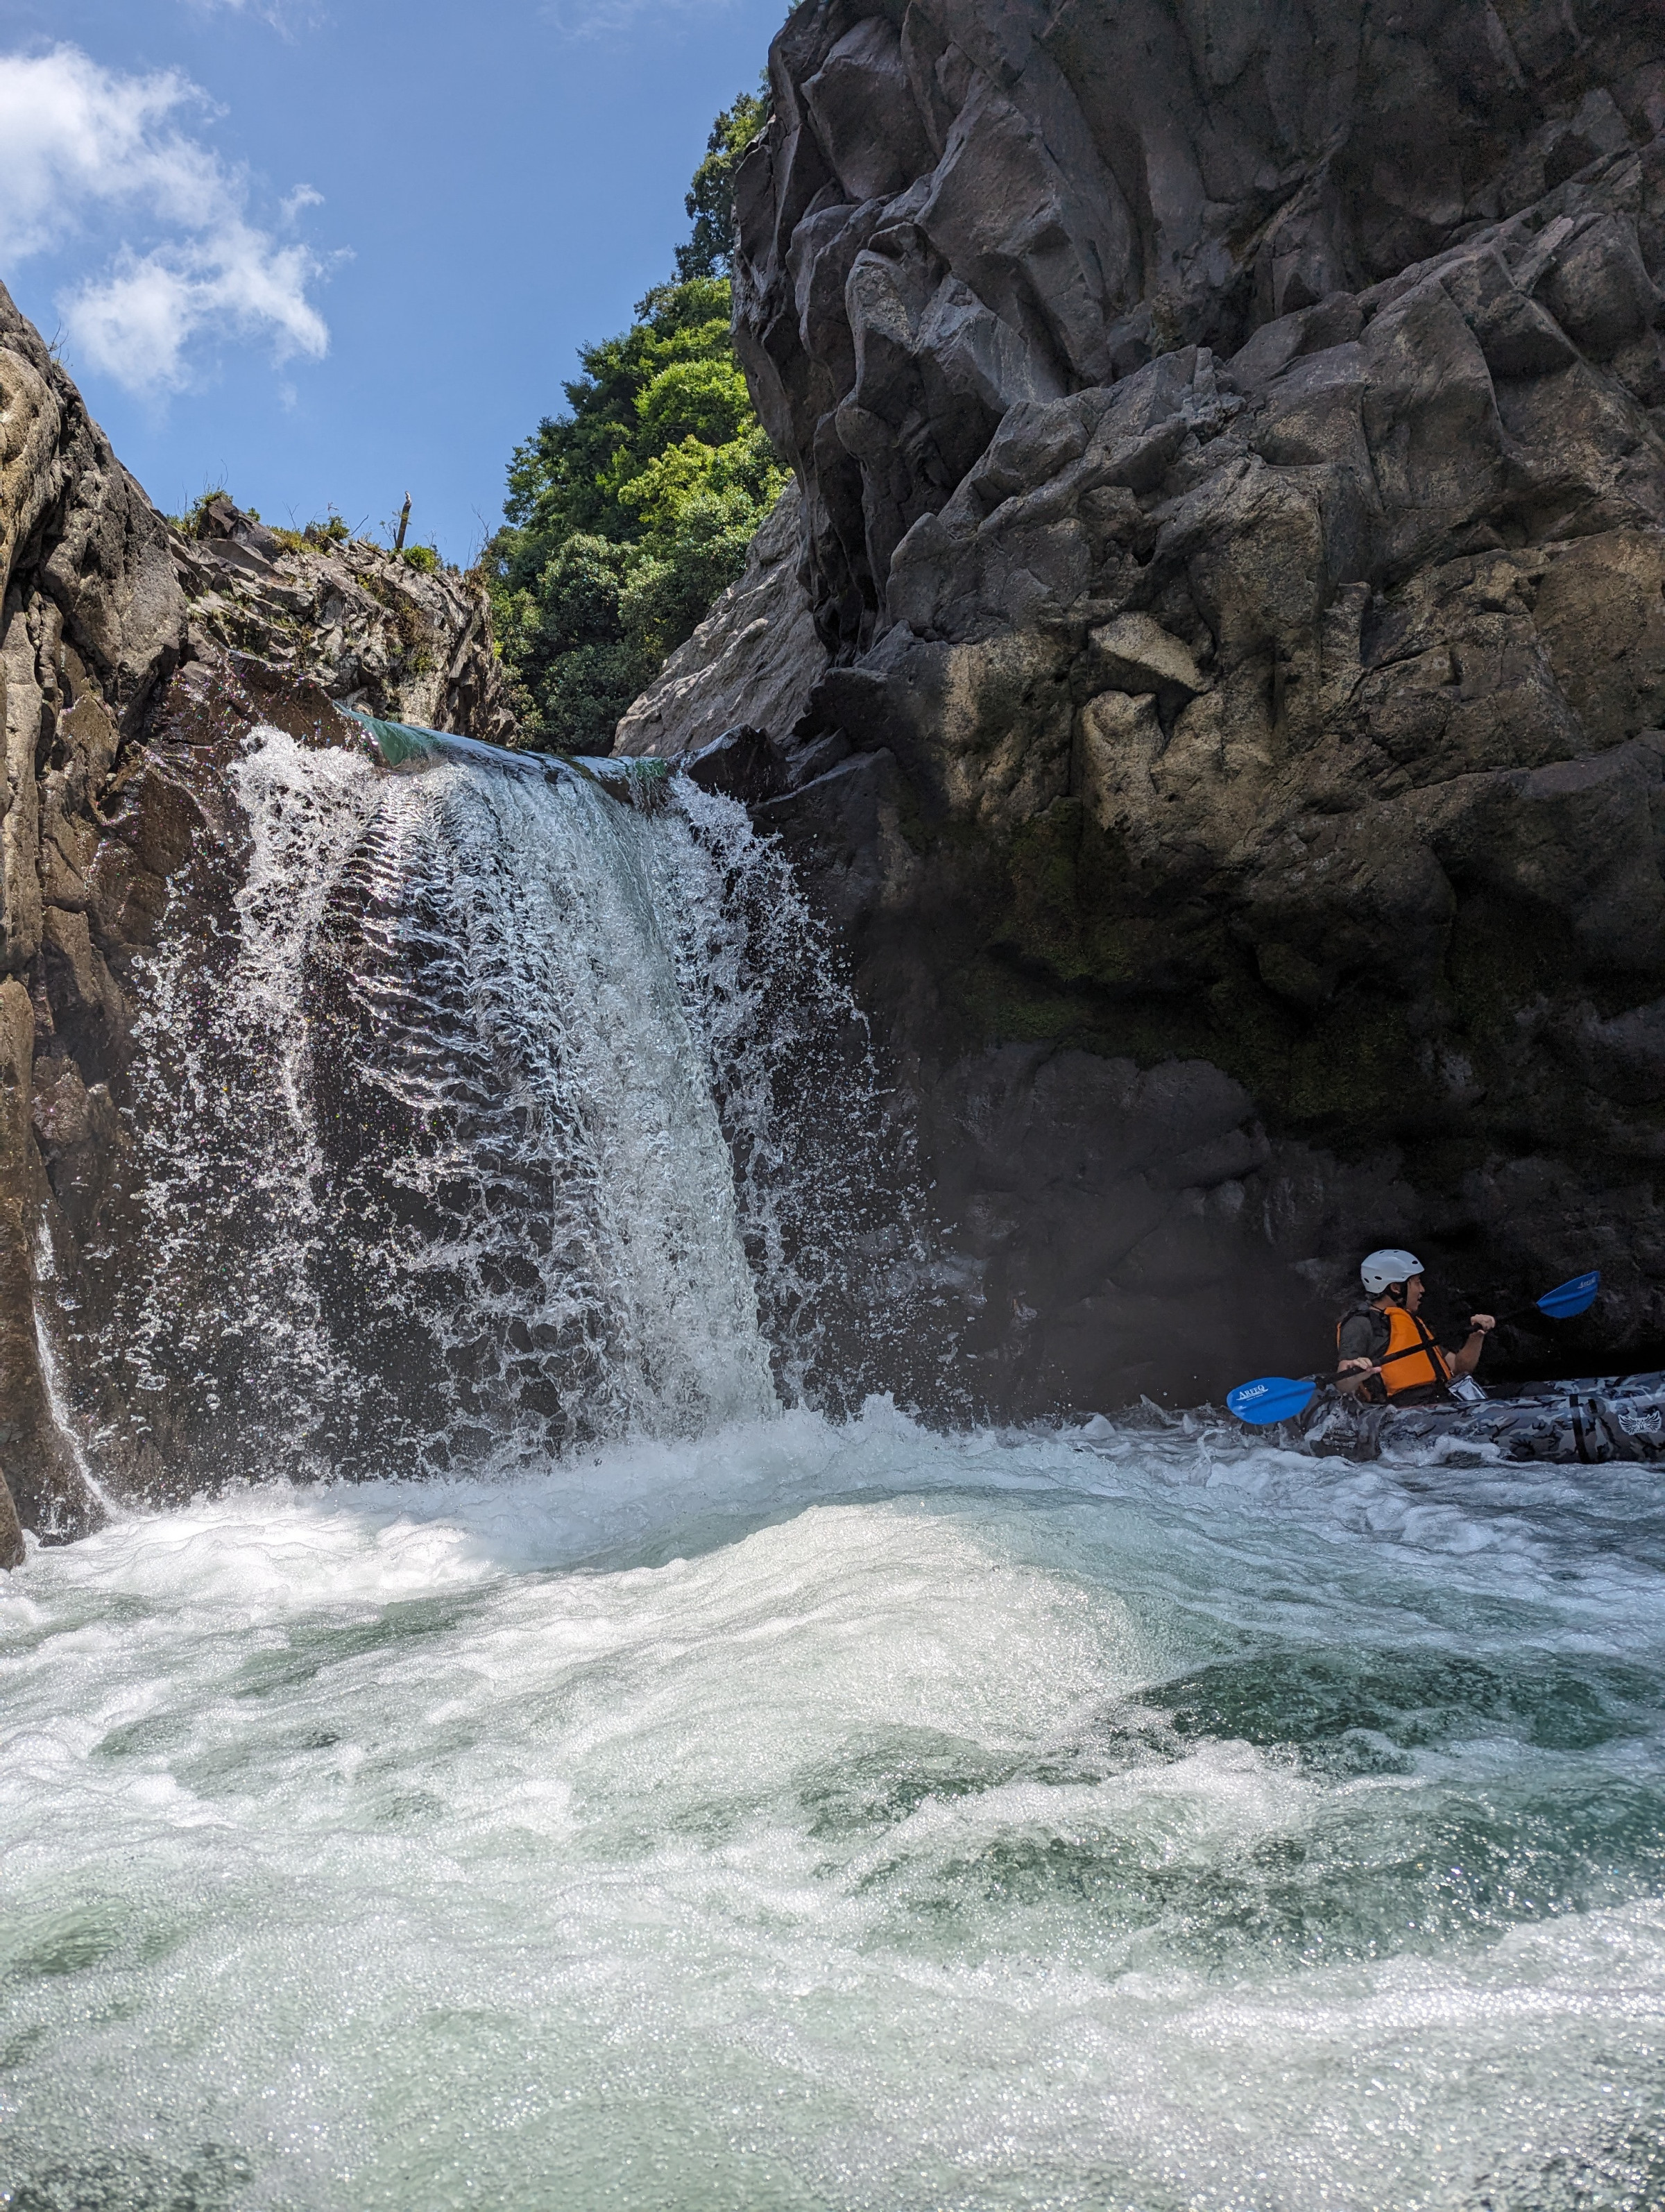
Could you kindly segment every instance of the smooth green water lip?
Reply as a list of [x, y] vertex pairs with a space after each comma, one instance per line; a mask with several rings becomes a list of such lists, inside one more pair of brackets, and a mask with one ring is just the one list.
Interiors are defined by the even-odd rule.
[[1182, 1736], [1228, 1736], [1260, 1745], [1313, 1745], [1353, 1730], [1370, 1730], [1405, 1750], [1431, 1746], [1468, 1732], [1512, 1734], [1542, 1749], [1586, 1750], [1626, 1737], [1655, 1735], [1665, 1703], [1665, 1679], [1656, 1670], [1612, 1660], [1512, 1653], [1507, 1658], [1420, 1651], [1407, 1655], [1358, 1647], [1336, 1653], [1301, 1647], [1262, 1651], [1214, 1664], [1145, 1692], [1150, 1703], [1171, 1711], [1175, 1729]]

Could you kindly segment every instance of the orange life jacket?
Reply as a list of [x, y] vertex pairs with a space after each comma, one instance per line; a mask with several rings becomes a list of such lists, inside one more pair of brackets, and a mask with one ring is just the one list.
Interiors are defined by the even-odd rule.
[[1445, 1358], [1427, 1327], [1401, 1305], [1376, 1310], [1388, 1322], [1389, 1334], [1380, 1375], [1370, 1379], [1384, 1389], [1390, 1398], [1408, 1390], [1446, 1384], [1450, 1379], [1450, 1369]]

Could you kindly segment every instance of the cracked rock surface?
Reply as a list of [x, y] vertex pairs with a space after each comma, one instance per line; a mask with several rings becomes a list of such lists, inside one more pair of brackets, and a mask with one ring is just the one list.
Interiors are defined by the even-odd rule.
[[426, 573], [363, 541], [306, 538], [297, 545], [242, 514], [223, 495], [207, 503], [195, 538], [171, 539], [177, 574], [188, 601], [188, 650], [192, 657], [213, 662], [249, 654], [291, 683], [316, 685], [339, 703], [425, 727], [453, 730], [501, 744], [515, 730], [501, 669], [490, 648], [488, 603], [482, 589], [447, 572]]
[[809, 620], [824, 659], [800, 710], [768, 724], [794, 787], [763, 810], [813, 872], [918, 1104], [985, 1402], [1013, 1411], [1218, 1395], [1246, 1373], [1322, 1364], [1332, 1301], [1364, 1248], [1407, 1243], [1426, 1257], [1457, 1311], [1515, 1305], [1586, 1265], [1607, 1271], [1598, 1317], [1549, 1342], [1518, 1332], [1497, 1349], [1520, 1370], [1556, 1373], [1658, 1358], [1665, 1344], [1665, 40], [1642, 0], [1463, 0], [1384, 11], [1356, 0], [817, 1], [794, 12], [771, 51], [775, 118], [740, 172], [737, 334], [758, 408], [803, 488], [799, 569], [775, 620]]

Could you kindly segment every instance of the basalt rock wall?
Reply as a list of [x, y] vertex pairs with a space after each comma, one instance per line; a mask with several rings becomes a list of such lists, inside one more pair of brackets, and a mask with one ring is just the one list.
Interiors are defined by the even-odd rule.
[[[803, 707], [771, 725], [783, 787], [763, 809], [818, 882], [915, 1101], [983, 1395], [1008, 1411], [1218, 1393], [1244, 1373], [1323, 1356], [1326, 1312], [1364, 1246], [1419, 1247], [1457, 1304], [1510, 1304], [1592, 1262], [1607, 1273], [1598, 1320], [1555, 1343], [1519, 1332], [1499, 1348], [1520, 1370], [1656, 1356], [1665, 1335], [1665, 33], [1652, 0], [1455, 0], [1387, 9], [1357, 0], [809, 1], [774, 43], [774, 121], [740, 171], [737, 335], [757, 405], [801, 488], [799, 563], [750, 617], [759, 643], [807, 620], [817, 635]], [[652, 741], [671, 752], [701, 704], [695, 684]], [[740, 638], [724, 654], [729, 694], [745, 693]]]
[[144, 1233], [142, 1221], [123, 1221], [124, 1103], [134, 969], [164, 926], [192, 854], [240, 835], [222, 771], [254, 725], [272, 720], [313, 741], [340, 741], [337, 701], [491, 739], [510, 732], [483, 594], [459, 578], [423, 574], [366, 544], [286, 544], [223, 499], [210, 504], [189, 541], [172, 531], [118, 462], [60, 365], [0, 289], [0, 702], [4, 732], [0, 833], [0, 1565], [21, 1554], [18, 1522], [45, 1535], [71, 1535], [95, 1522], [100, 1510], [66, 1425], [54, 1360], [54, 1297], [89, 1238]]

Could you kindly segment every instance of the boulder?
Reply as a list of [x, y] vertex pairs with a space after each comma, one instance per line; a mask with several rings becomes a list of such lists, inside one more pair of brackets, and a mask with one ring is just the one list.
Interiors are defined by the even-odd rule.
[[756, 726], [744, 726], [723, 733], [697, 752], [683, 757], [687, 775], [702, 788], [736, 799], [747, 805], [757, 805], [777, 795], [785, 781], [785, 763], [767, 731]]

